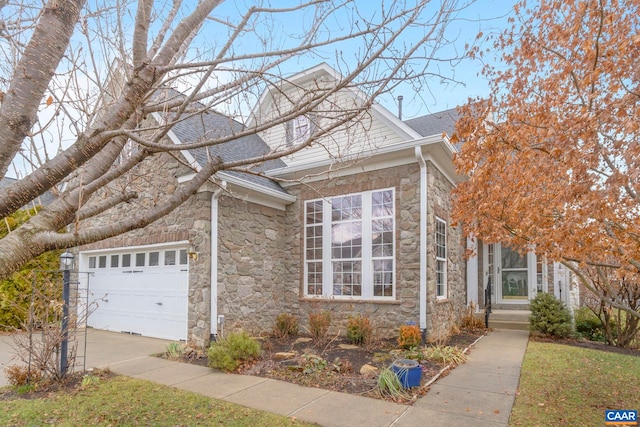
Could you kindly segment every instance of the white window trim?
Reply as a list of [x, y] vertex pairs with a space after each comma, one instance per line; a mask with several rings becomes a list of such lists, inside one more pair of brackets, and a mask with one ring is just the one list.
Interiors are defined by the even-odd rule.
[[[305, 200], [303, 206], [304, 217], [303, 222], [304, 232], [303, 237], [304, 243], [303, 254], [303, 297], [313, 299], [326, 298], [346, 300], [395, 301], [396, 297], [396, 272], [396, 211], [395, 188], [391, 187], [347, 194], [342, 194], [322, 199]], [[331, 200], [334, 198], [349, 197], [347, 196], [362, 195], [362, 254], [361, 259], [362, 267], [361, 276], [362, 295], [354, 296], [333, 294], [332, 236], [332, 207]], [[392, 296], [374, 296], [374, 282], [372, 238], [372, 193], [383, 191], [392, 191], [393, 213], [391, 217], [393, 222], [393, 247], [391, 259], [392, 263]], [[308, 203], [317, 202], [322, 201], [322, 278], [322, 295], [308, 294], [307, 228], [306, 207]]]
[[[436, 298], [439, 300], [444, 300], [448, 298], [448, 279], [447, 275], [448, 267], [447, 255], [448, 257], [447, 232], [447, 222], [439, 217], [436, 217], [436, 229], [434, 235], [436, 262], [435, 266], [437, 273], [438, 265], [439, 261], [444, 263], [443, 276], [443, 282], [442, 284], [443, 294], [441, 295], [438, 294], [438, 284], [437, 274], [435, 275], [436, 283]], [[438, 239], [437, 235], [438, 223], [443, 224], [444, 228], [444, 239], [445, 257], [438, 257]]]

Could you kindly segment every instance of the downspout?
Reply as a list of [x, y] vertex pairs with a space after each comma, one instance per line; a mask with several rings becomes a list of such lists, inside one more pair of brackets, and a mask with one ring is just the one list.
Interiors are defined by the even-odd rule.
[[226, 181], [222, 181], [220, 187], [213, 192], [211, 198], [211, 215], [210, 219], [211, 225], [211, 234], [210, 238], [211, 250], [210, 295], [210, 310], [211, 314], [210, 329], [210, 341], [215, 340], [218, 334], [218, 323], [221, 327], [224, 321], [224, 317], [218, 317], [217, 304], [218, 264], [218, 203], [219, 197], [226, 187]]
[[423, 156], [421, 147], [415, 147], [415, 156], [420, 167], [420, 246], [419, 244], [420, 262], [419, 291], [419, 326], [422, 332], [423, 343], [426, 339], [427, 325], [427, 214], [428, 202], [427, 173], [428, 175], [427, 165]]

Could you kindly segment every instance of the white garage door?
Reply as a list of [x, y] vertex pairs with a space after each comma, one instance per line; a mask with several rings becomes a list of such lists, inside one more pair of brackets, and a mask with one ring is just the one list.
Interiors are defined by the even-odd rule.
[[88, 284], [89, 316], [87, 320], [88, 326], [111, 331], [134, 333], [146, 336], [174, 340], [186, 340], [187, 335], [188, 283], [188, 260], [186, 248], [153, 246], [126, 250], [83, 254], [82, 259], [91, 273]]

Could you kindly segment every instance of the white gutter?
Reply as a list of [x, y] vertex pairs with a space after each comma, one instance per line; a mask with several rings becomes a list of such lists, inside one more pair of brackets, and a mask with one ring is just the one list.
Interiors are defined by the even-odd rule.
[[219, 322], [218, 317], [217, 305], [218, 263], [218, 200], [221, 193], [227, 185], [226, 181], [221, 181], [221, 187], [212, 192], [211, 201], [211, 216], [210, 220], [211, 226], [211, 234], [210, 238], [211, 249], [210, 296], [210, 309], [211, 313], [210, 330], [210, 337], [212, 341], [218, 332], [217, 327]]
[[422, 154], [422, 147], [415, 147], [415, 156], [420, 168], [420, 246], [419, 250], [420, 256], [419, 298], [419, 326], [422, 331], [424, 337], [427, 327], [427, 220], [428, 198], [427, 165]]

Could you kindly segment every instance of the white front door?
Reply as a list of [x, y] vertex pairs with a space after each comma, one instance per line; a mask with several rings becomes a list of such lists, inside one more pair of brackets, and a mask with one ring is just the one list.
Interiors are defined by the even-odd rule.
[[490, 282], [492, 286], [492, 302], [503, 304], [526, 304], [533, 299], [538, 291], [538, 286], [531, 286], [544, 278], [543, 272], [537, 273], [542, 264], [538, 263], [534, 253], [530, 252], [523, 256], [516, 251], [499, 243], [497, 244], [484, 244], [484, 258], [483, 263], [485, 275], [484, 288]]

